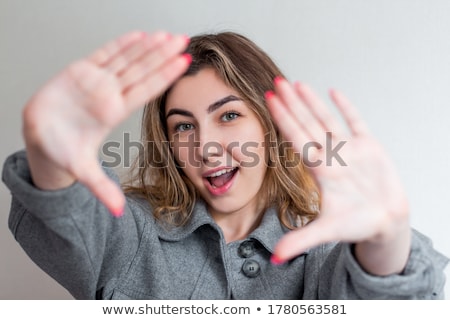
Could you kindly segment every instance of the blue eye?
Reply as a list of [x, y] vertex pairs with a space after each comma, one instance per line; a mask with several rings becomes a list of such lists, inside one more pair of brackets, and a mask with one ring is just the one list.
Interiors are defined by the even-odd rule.
[[238, 113], [233, 111], [229, 111], [222, 115], [221, 120], [225, 122], [228, 122], [233, 120], [239, 117], [241, 115]]
[[193, 125], [189, 123], [180, 123], [175, 126], [175, 131], [178, 132], [182, 132], [186, 131], [191, 130], [193, 129]]

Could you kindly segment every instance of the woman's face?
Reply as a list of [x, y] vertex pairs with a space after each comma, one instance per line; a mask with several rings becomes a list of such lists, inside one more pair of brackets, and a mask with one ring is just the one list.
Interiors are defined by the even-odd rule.
[[263, 201], [258, 198], [267, 168], [265, 159], [264, 136], [263, 128], [255, 114], [244, 102], [236, 91], [226, 85], [217, 75], [213, 69], [206, 68], [194, 75], [184, 77], [178, 81], [168, 95], [166, 102], [166, 122], [172, 151], [178, 164], [208, 204], [212, 216], [237, 212], [251, 212], [257, 215]]

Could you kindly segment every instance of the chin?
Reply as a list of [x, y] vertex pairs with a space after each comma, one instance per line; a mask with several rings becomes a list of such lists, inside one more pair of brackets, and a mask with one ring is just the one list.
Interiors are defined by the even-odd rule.
[[231, 198], [222, 198], [218, 199], [204, 198], [208, 206], [210, 211], [218, 212], [223, 213], [232, 213], [237, 211], [246, 205], [238, 203]]

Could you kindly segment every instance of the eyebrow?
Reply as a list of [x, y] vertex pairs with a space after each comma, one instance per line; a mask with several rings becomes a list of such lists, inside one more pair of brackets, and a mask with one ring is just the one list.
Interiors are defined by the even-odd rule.
[[[208, 114], [213, 112], [227, 103], [233, 101], [242, 101], [242, 99], [233, 95], [229, 95], [215, 102], [208, 106], [207, 110]], [[194, 117], [192, 113], [191, 112], [184, 109], [176, 108], [171, 108], [166, 116], [166, 120], [169, 116], [177, 114], [190, 117]]]

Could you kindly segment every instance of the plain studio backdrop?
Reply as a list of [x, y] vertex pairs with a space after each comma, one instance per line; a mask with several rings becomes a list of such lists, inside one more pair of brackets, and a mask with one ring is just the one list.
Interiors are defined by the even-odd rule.
[[[205, 32], [236, 31], [248, 36], [272, 56], [290, 80], [300, 80], [313, 86], [328, 103], [328, 88], [341, 89], [359, 109], [375, 136], [383, 143], [395, 162], [408, 193], [411, 207], [411, 223], [415, 228], [429, 236], [438, 250], [450, 257], [450, 196], [449, 188], [450, 174], [450, 89], [450, 40], [450, 1], [385, 0], [371, 1], [349, 0], [284, 1], [276, 0], [253, 1], [235, 0], [220, 1], [122, 0], [43, 0], [39, 1], [11, 0], [0, 0], [1, 47], [0, 84], [1, 95], [0, 158], [2, 164], [9, 154], [24, 147], [21, 131], [21, 111], [30, 96], [47, 80], [69, 63], [88, 54], [106, 42], [126, 32], [137, 29], [151, 32], [162, 29], [172, 32], [192, 35]], [[0, 184], [0, 299], [71, 299], [70, 295], [31, 261], [15, 241], [7, 226], [11, 196], [4, 184]], [[114, 131], [109, 140], [123, 141], [123, 132], [129, 132], [132, 140], [139, 138], [140, 111], [136, 113]]]

